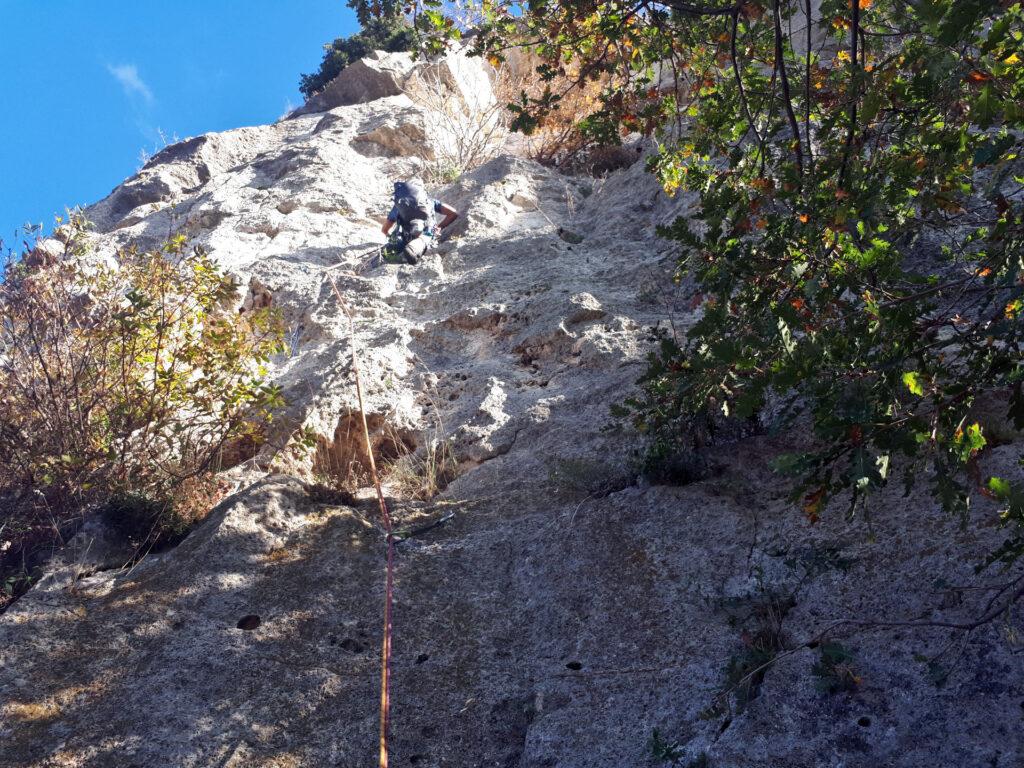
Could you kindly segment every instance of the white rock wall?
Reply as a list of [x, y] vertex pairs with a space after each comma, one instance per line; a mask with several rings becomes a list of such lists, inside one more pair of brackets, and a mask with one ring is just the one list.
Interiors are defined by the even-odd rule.
[[[430, 114], [399, 93], [170, 146], [90, 212], [102, 254], [132, 239], [151, 246], [178, 230], [209, 249], [247, 288], [241, 307], [272, 301], [287, 317], [294, 354], [275, 361], [274, 375], [291, 403], [272, 443], [305, 424], [321, 437], [314, 457], [289, 464], [269, 446], [233, 474], [245, 487], [177, 548], [123, 571], [85, 531], [38, 586], [0, 618], [0, 766], [366, 766], [375, 756], [383, 548], [372, 505], [331, 506], [274, 469], [329, 474], [359, 459], [348, 322], [325, 281], [332, 274], [351, 309], [374, 435], [381, 452], [451, 439], [462, 473], [432, 506], [394, 503], [402, 527], [454, 512], [454, 520], [399, 545], [396, 586], [392, 756], [394, 766], [614, 767], [655, 765], [648, 743], [654, 727], [691, 761], [706, 751], [712, 767], [1020, 766], [1023, 658], [1008, 624], [978, 629], [949, 662], [949, 680], [938, 688], [918, 660], [963, 638], [938, 629], [863, 630], [847, 625], [833, 635], [855, 652], [856, 691], [822, 694], [812, 669], [821, 651], [804, 645], [839, 617], [970, 617], [973, 595], [940, 586], [976, 583], [972, 566], [998, 539], [991, 508], [979, 509], [966, 532], [944, 518], [927, 496], [878, 498], [871, 528], [835, 514], [813, 527], [793, 507], [767, 464], [789, 438], [752, 438], [713, 451], [709, 478], [680, 488], [637, 484], [631, 437], [608, 430], [610, 405], [628, 397], [642, 368], [647, 327], [668, 319], [682, 329], [693, 319], [671, 288], [672, 249], [653, 235], [692, 201], [666, 198], [639, 165], [601, 180], [568, 177], [506, 154], [435, 192], [462, 212], [453, 237], [416, 267], [362, 269], [365, 253], [379, 244], [392, 180], [422, 170], [436, 152]], [[731, 661], [748, 652], [766, 599], [787, 604], [779, 640], [791, 653], [769, 670], [743, 711], [713, 709]], [[352, 94], [411, 68], [379, 56], [347, 75]], [[985, 458], [994, 468], [1014, 461], [1007, 445]], [[482, 88], [487, 75], [458, 75], [459, 88]], [[261, 624], [251, 632], [236, 628], [241, 617], [256, 614]]]

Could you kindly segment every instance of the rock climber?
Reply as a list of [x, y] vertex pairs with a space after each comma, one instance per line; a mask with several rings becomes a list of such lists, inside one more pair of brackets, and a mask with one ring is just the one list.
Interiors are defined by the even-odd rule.
[[[407, 181], [394, 182], [394, 204], [382, 228], [384, 234], [389, 235], [397, 223], [397, 236], [392, 247], [392, 253], [399, 255], [409, 264], [416, 264], [427, 249], [443, 230], [452, 224], [458, 217], [458, 212], [451, 206], [429, 197], [422, 181], [416, 177]], [[442, 214], [443, 218], [435, 230], [435, 214]]]

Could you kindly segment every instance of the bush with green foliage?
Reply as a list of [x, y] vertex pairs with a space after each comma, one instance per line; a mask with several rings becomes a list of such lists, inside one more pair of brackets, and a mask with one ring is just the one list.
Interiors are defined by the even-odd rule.
[[0, 529], [0, 551], [7, 560], [25, 548], [60, 537], [64, 522], [112, 499], [146, 499], [126, 506], [160, 510], [161, 527], [172, 527], [208, 510], [215, 482], [212, 478], [226, 452], [242, 442], [257, 445], [263, 428], [283, 402], [279, 388], [267, 382], [267, 362], [283, 348], [283, 325], [274, 309], [239, 314], [234, 307], [238, 287], [201, 248], [188, 248], [184, 236], [175, 236], [158, 251], [142, 251], [128, 245], [107, 261], [87, 251], [86, 221], [76, 214], [55, 233], [65, 243], [63, 256], [48, 264], [29, 254], [8, 264], [0, 288], [0, 402], [0, 492], [21, 497]]
[[[661, 335], [637, 397], [622, 411], [663, 452], [685, 440], [692, 420], [711, 411], [741, 418], [776, 412], [775, 428], [809, 413], [813, 429], [803, 449], [780, 464], [799, 479], [794, 496], [812, 522], [837, 495], [849, 498], [851, 515], [899, 469], [908, 488], [924, 478], [947, 509], [963, 513], [978, 493], [1000, 499], [1011, 535], [992, 559], [1008, 561], [1024, 553], [1024, 489], [1010, 478], [983, 478], [975, 460], [986, 444], [984, 430], [969, 415], [977, 398], [1006, 397], [1006, 418], [1024, 427], [1024, 160], [1024, 13], [1021, 3], [995, 0], [822, 0], [818, 11], [810, 0], [638, 0], [630, 2], [563, 0], [537, 4], [495, 3], [476, 42], [480, 52], [497, 56], [507, 45], [532, 45], [543, 61], [537, 72], [549, 84], [574, 71], [572, 88], [606, 77], [609, 86], [585, 125], [594, 133], [636, 132], [653, 138], [660, 149], [650, 163], [668, 193], [689, 189], [700, 194], [694, 215], [663, 228], [662, 235], [681, 244], [676, 281], [691, 292], [700, 319], [682, 335]], [[563, 95], [550, 89], [520, 107], [520, 123], [542, 120]]]

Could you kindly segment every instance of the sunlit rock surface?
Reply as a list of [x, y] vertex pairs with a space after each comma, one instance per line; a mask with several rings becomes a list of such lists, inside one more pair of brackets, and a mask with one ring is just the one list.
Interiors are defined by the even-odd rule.
[[[290, 353], [276, 360], [273, 375], [290, 402], [266, 446], [228, 473], [239, 488], [182, 545], [128, 568], [100, 529], [90, 526], [64, 552], [41, 583], [0, 618], [0, 766], [366, 766], [376, 764], [384, 542], [372, 502], [334, 506], [304, 489], [311, 476], [343, 478], [366, 462], [356, 420], [349, 321], [329, 287], [332, 276], [352, 314], [373, 439], [383, 459], [449, 441], [460, 476], [426, 505], [393, 501], [400, 526], [413, 527], [453, 511], [452, 520], [398, 544], [394, 642], [392, 757], [393, 766], [613, 768], [656, 765], [651, 732], [678, 746], [682, 766], [706, 753], [710, 767], [1021, 767], [1024, 694], [1017, 620], [992, 622], [969, 635], [941, 628], [840, 626], [829, 637], [850, 652], [851, 689], [832, 693], [821, 667], [821, 633], [840, 619], [965, 620], [981, 613], [973, 567], [1000, 539], [988, 507], [962, 532], [925, 494], [872, 499], [870, 520], [844, 521], [838, 508], [812, 527], [789, 501], [768, 462], [801, 435], [751, 436], [716, 448], [704, 478], [678, 488], [637, 483], [633, 437], [610, 429], [609, 407], [632, 394], [656, 323], [685, 332], [693, 310], [672, 288], [673, 251], [654, 231], [688, 209], [691, 199], [666, 197], [638, 164], [600, 180], [566, 176], [506, 153], [434, 193], [462, 213], [453, 235], [417, 267], [368, 266], [394, 180], [429, 169], [442, 137], [430, 115], [401, 91], [418, 66], [400, 55], [381, 55], [354, 66], [318, 100], [281, 122], [190, 139], [162, 151], [139, 173], [89, 210], [101, 256], [134, 239], [149, 248], [182, 231], [239, 278], [239, 308], [277, 305], [288, 322]], [[743, 707], [721, 703], [733, 670], [751, 662], [776, 617], [782, 626], [769, 642], [793, 652], [759, 673]], [[491, 73], [463, 59], [441, 71], [453, 90], [487, 103]], [[318, 447], [305, 457], [287, 457], [279, 448], [300, 426], [314, 430]], [[1004, 445], [983, 458], [991, 472], [1013, 464], [1016, 448]]]

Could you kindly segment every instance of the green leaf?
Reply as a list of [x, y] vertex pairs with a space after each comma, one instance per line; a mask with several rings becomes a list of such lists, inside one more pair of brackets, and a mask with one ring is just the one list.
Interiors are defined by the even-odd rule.
[[984, 448], [987, 442], [982, 429], [979, 423], [975, 422], [968, 426], [966, 430], [959, 430], [956, 435], [955, 441], [959, 449], [962, 460], [966, 460], [979, 451]]
[[792, 354], [795, 350], [797, 345], [793, 339], [791, 330], [783, 318], [779, 318], [778, 323], [778, 327], [782, 342], [783, 347], [788, 354]]
[[881, 91], [872, 89], [865, 94], [862, 105], [861, 114], [862, 121], [868, 125], [876, 116], [881, 106], [882, 100]]
[[976, 24], [981, 16], [987, 11], [997, 6], [996, 0], [955, 0], [949, 4], [949, 9], [941, 21], [938, 37], [939, 42], [945, 45], [951, 45], [973, 33]]
[[904, 372], [902, 376], [902, 380], [904, 384], [911, 393], [918, 396], [924, 396], [924, 389], [920, 379], [920, 375], [916, 372]]
[[1015, 145], [1016, 139], [1009, 134], [987, 141], [979, 146], [974, 153], [973, 163], [978, 166], [982, 166], [990, 164], [1001, 158], [1006, 151]]
[[771, 466], [774, 471], [781, 474], [792, 475], [800, 474], [806, 472], [811, 466], [813, 462], [813, 455], [805, 453], [785, 453], [780, 455], [771, 461]]
[[1011, 486], [1009, 482], [1001, 478], [993, 476], [988, 480], [988, 488], [995, 498], [1002, 500], [1007, 500], [1010, 496], [1011, 490]]
[[890, 454], [881, 454], [876, 459], [877, 469], [880, 479], [885, 481], [888, 477], [891, 460]]
[[986, 128], [990, 127], [998, 115], [1001, 107], [1001, 102], [991, 84], [986, 83], [975, 101], [971, 113], [972, 121], [981, 128]]

